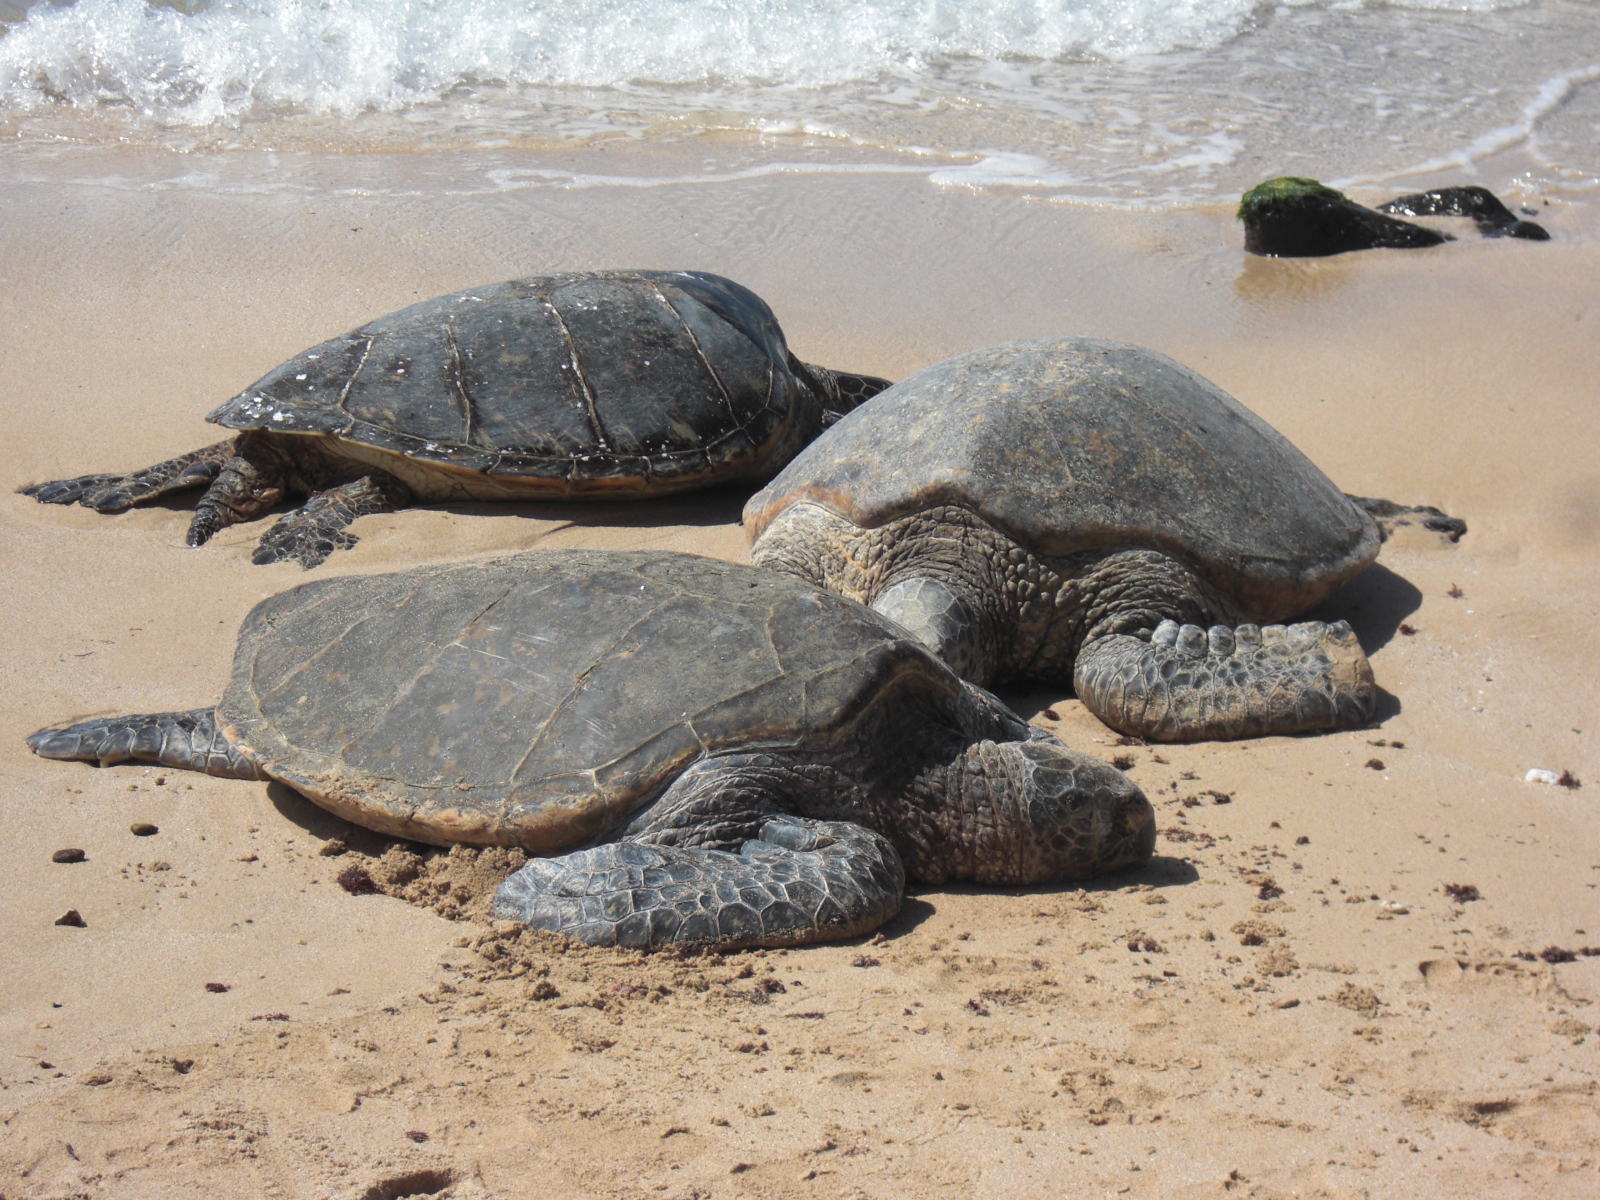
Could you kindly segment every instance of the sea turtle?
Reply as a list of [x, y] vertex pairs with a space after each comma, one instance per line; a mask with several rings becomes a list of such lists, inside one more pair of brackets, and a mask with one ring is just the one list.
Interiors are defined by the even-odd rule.
[[255, 518], [289, 496], [309, 498], [261, 537], [255, 563], [295, 559], [308, 568], [357, 540], [345, 529], [357, 516], [445, 500], [627, 499], [661, 495], [716, 483], [767, 479], [832, 421], [889, 383], [803, 364], [789, 350], [775, 316], [758, 295], [727, 279], [702, 272], [610, 271], [532, 277], [471, 289], [412, 305], [301, 353], [207, 415], [209, 422], [242, 431], [237, 437], [128, 475], [92, 475], [20, 488], [45, 503], [73, 503], [110, 513], [177, 490], [207, 486], [187, 533], [188, 544], [200, 546], [221, 528]]
[[133, 758], [227, 777], [280, 780], [336, 814], [386, 834], [437, 844], [513, 845], [539, 856], [498, 890], [494, 914], [600, 945], [786, 945], [868, 932], [898, 911], [905, 877], [1015, 885], [1070, 880], [1139, 862], [1153, 851], [1153, 809], [1123, 773], [1070, 749], [957, 676], [904, 631], [872, 610], [787, 576], [672, 552], [536, 552], [372, 576], [314, 581], [261, 602], [243, 622], [230, 686], [216, 708], [92, 720], [31, 735], [29, 745], [43, 757], [114, 763]]
[[1363, 724], [1374, 710], [1370, 667], [1347, 623], [1258, 626], [1304, 611], [1366, 568], [1381, 541], [1376, 523], [1274, 429], [1200, 375], [1153, 351], [1103, 339], [1017, 341], [942, 361], [905, 379], [838, 423], [749, 501], [744, 514], [755, 562], [870, 604], [912, 631], [967, 679], [982, 684], [1002, 677], [1071, 678], [1084, 705], [1115, 729], [1156, 741], [1231, 738]]

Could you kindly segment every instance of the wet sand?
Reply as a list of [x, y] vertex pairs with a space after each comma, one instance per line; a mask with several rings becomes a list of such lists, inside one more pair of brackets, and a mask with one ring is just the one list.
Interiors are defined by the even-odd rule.
[[[0, 979], [0, 1194], [7, 1196], [959, 1196], [1575, 1196], [1600, 1186], [1596, 1013], [1600, 960], [1539, 952], [1600, 946], [1600, 600], [1600, 219], [1566, 200], [1541, 211], [1551, 243], [1481, 242], [1312, 262], [1247, 261], [1229, 210], [1118, 214], [934, 187], [918, 176], [773, 175], [711, 185], [493, 191], [452, 157], [343, 160], [12, 151], [1, 176], [1, 578], [0, 822], [7, 942]], [[190, 498], [107, 517], [9, 494], [27, 481], [142, 466], [218, 439], [202, 414], [302, 347], [418, 298], [518, 274], [605, 266], [688, 267], [730, 274], [768, 299], [803, 359], [897, 378], [943, 356], [1014, 337], [1094, 334], [1150, 345], [1203, 372], [1275, 425], [1348, 491], [1441, 507], [1471, 526], [1458, 545], [1414, 526], [1400, 531], [1371, 570], [1315, 614], [1355, 625], [1384, 692], [1373, 730], [1222, 745], [1124, 747], [1060, 688], [1008, 693], [1017, 710], [1095, 754], [1127, 756], [1165, 831], [1149, 866], [1078, 889], [914, 889], [901, 916], [868, 942], [690, 959], [562, 950], [473, 921], [494, 873], [458, 855], [419, 866], [281, 788], [130, 765], [104, 770], [34, 759], [21, 739], [40, 725], [90, 713], [196, 707], [221, 694], [239, 621], [257, 600], [307, 578], [296, 565], [251, 566], [262, 521], [185, 548]], [[536, 546], [668, 547], [742, 561], [739, 493], [632, 506], [447, 506], [361, 519], [358, 543], [314, 574], [373, 572]], [[348, 895], [333, 879], [355, 861], [409, 897]], [[1529, 767], [1572, 772], [1578, 789], [1524, 782]], [[1482, 899], [1456, 903], [1443, 885], [1475, 886]], [[52, 864], [61, 847], [83, 847], [86, 863]], [[52, 923], [73, 907], [87, 928]]]

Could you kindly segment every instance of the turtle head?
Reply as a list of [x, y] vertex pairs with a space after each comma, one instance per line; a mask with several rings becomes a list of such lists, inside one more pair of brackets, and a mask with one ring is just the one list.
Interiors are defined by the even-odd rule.
[[1152, 854], [1155, 838], [1154, 811], [1141, 790], [1126, 775], [1098, 759], [1077, 753], [1053, 739], [981, 744], [968, 754], [968, 775], [981, 774], [994, 825], [996, 853], [974, 855], [971, 878], [986, 883], [1032, 884], [1060, 882], [1098, 875], [1141, 862]]
[[809, 388], [821, 406], [823, 426], [827, 428], [869, 399], [890, 386], [892, 381], [882, 378], [832, 370], [803, 362], [790, 352], [788, 359], [789, 370]]

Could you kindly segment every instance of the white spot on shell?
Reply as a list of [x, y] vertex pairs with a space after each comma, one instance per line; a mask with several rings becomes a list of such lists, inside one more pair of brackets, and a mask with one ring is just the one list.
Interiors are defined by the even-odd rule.
[[307, 377], [307, 373], [300, 373], [295, 376], [296, 381], [304, 381]]

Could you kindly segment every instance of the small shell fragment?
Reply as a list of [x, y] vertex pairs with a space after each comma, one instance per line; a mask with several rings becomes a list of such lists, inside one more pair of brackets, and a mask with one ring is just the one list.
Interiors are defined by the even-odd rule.
[[1560, 777], [1558, 772], [1546, 769], [1535, 768], [1527, 771], [1523, 781], [1528, 782], [1555, 785], [1559, 783]]

